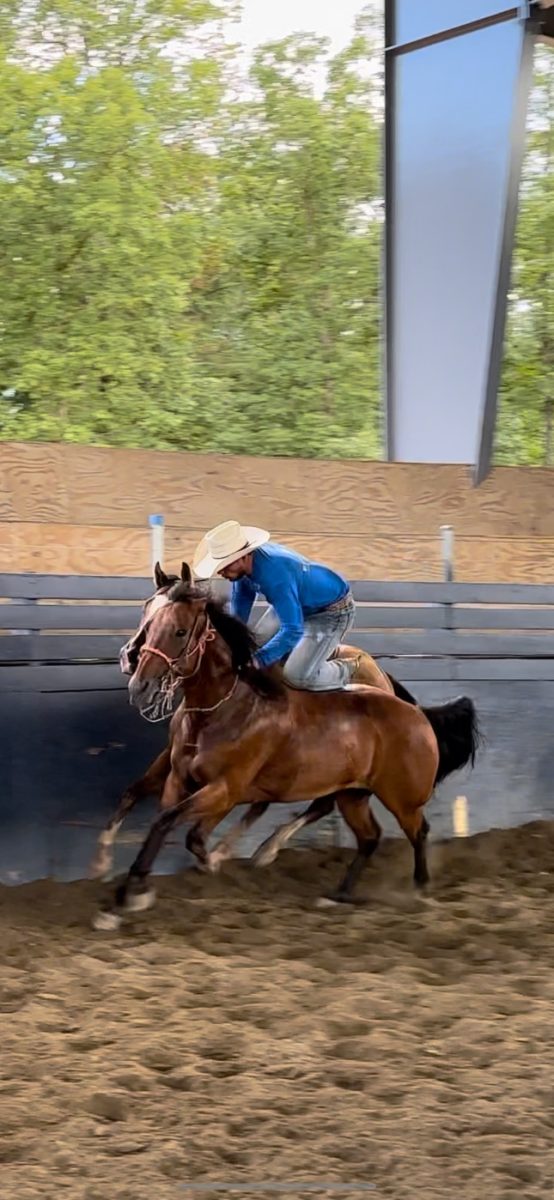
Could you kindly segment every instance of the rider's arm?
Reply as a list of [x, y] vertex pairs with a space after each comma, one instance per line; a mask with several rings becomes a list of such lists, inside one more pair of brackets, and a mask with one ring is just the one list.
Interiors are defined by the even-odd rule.
[[250, 615], [258, 591], [247, 575], [233, 583], [232, 588], [230, 607], [231, 613], [246, 624]]
[[290, 587], [280, 588], [270, 595], [266, 592], [266, 597], [272, 606], [280, 621], [280, 627], [277, 633], [257, 652], [256, 659], [259, 666], [267, 668], [275, 663], [291, 651], [304, 634], [304, 619], [296, 587]]

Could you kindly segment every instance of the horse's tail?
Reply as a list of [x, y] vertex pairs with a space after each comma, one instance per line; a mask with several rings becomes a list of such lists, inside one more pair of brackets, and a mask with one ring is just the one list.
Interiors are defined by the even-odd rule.
[[387, 673], [387, 677], [392, 685], [396, 697], [412, 705], [416, 706], [418, 702], [404, 686], [391, 675]]
[[470, 698], [463, 696], [440, 706], [421, 707], [432, 727], [438, 744], [439, 761], [435, 783], [436, 785], [449, 775], [470, 762], [473, 768], [476, 754], [482, 741], [474, 703]]

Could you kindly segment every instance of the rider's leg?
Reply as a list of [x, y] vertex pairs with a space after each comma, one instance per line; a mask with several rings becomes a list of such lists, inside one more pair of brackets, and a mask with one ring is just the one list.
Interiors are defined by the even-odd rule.
[[337, 659], [329, 661], [330, 656], [340, 643], [353, 624], [355, 613], [354, 602], [337, 611], [325, 612], [308, 619], [305, 623], [304, 636], [292, 651], [284, 668], [284, 677], [291, 686], [308, 690], [321, 691], [340, 689], [350, 683], [358, 660]]
[[277, 632], [280, 627], [280, 623], [274, 609], [269, 606], [261, 616], [252, 614], [248, 622], [248, 625], [256, 640], [259, 648], [266, 644]]

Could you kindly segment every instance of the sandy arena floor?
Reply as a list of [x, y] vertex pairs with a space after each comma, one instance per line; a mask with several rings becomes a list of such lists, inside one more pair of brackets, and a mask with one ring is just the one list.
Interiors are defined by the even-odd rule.
[[[344, 850], [289, 851], [265, 872], [234, 862], [216, 880], [191, 873], [157, 881], [159, 900], [154, 910], [131, 919], [119, 934], [94, 934], [89, 922], [104, 889], [96, 884], [41, 884], [0, 890], [0, 1196], [5, 1200], [66, 1197], [70, 1200], [224, 1200], [225, 1196], [359, 1197], [373, 1195], [405, 1200], [522, 1200], [551, 1197], [554, 1185], [554, 824], [536, 823], [518, 831], [498, 832], [431, 848], [432, 900], [422, 902], [412, 890], [412, 853], [406, 842], [385, 842], [359, 890], [367, 905], [354, 909], [317, 910], [316, 898], [339, 877]], [[349, 1191], [303, 1191], [298, 1180], [352, 1183]], [[249, 1190], [248, 1181], [288, 1181], [290, 1193]], [[204, 1186], [209, 1180], [244, 1186], [227, 1193]], [[375, 1187], [356, 1192], [355, 1181]]]

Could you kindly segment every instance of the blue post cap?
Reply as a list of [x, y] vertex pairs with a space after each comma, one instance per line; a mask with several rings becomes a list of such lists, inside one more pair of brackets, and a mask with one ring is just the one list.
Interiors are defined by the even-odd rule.
[[159, 514], [150, 514], [149, 517], [149, 524], [151, 527], [160, 526], [164, 526], [164, 516]]

